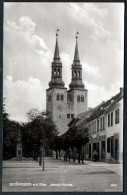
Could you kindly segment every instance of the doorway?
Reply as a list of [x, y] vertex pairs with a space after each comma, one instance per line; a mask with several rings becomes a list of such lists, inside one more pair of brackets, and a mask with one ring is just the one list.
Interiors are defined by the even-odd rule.
[[96, 151], [97, 149], [98, 157], [98, 161], [99, 159], [99, 142], [97, 142]]
[[119, 159], [119, 139], [117, 137], [115, 140], [115, 160], [118, 161]]
[[113, 140], [114, 140], [112, 135], [111, 140], [111, 158], [114, 158], [114, 151]]
[[91, 144], [89, 144], [89, 157], [91, 160]]
[[105, 159], [105, 141], [102, 141], [101, 144], [101, 159]]

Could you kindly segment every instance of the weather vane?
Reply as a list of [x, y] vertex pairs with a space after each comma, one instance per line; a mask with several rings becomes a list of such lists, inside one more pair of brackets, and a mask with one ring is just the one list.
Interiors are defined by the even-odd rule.
[[56, 32], [56, 38], [58, 36], [58, 32], [61, 30], [57, 29]]
[[77, 32], [76, 35], [76, 39], [77, 41], [78, 37], [79, 32]]

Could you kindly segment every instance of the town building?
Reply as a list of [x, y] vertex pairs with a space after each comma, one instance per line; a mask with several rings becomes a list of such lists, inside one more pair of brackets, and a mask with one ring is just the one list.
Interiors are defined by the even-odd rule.
[[58, 129], [60, 135], [64, 133], [68, 130], [68, 123], [75, 117], [81, 113], [87, 111], [87, 95], [88, 91], [85, 88], [85, 86], [82, 81], [82, 66], [80, 62], [78, 48], [77, 35], [76, 38], [76, 42], [75, 49], [74, 58], [72, 66], [72, 77], [71, 82], [69, 86], [69, 90], [66, 89], [64, 85], [65, 85], [62, 79], [62, 63], [60, 59], [58, 41], [58, 34], [56, 34], [56, 44], [55, 49], [54, 56], [51, 68], [51, 80], [49, 83], [49, 87], [46, 91], [46, 111], [51, 117], [53, 121], [56, 125]]
[[93, 155], [96, 150], [98, 154], [98, 160], [112, 162], [117, 163], [122, 162], [123, 156], [123, 90], [124, 89], [120, 88], [120, 92], [116, 95], [114, 96], [110, 99], [105, 102], [103, 102], [99, 105], [93, 109], [92, 109], [81, 114], [76, 118], [69, 123], [69, 128], [74, 125], [79, 126], [83, 126], [88, 128], [89, 141], [87, 145], [84, 147], [84, 151], [85, 159], [91, 160], [95, 160], [94, 159]]

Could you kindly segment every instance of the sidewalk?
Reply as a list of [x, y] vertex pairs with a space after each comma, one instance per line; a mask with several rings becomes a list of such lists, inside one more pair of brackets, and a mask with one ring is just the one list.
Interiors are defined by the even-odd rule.
[[73, 162], [73, 159], [70, 159], [70, 161], [64, 161], [64, 160], [62, 157], [60, 161], [60, 159], [55, 159], [59, 161], [70, 162], [68, 163], [73, 164], [71, 163], [80, 165], [84, 166], [82, 165], [87, 165], [95, 167], [104, 167], [109, 170], [113, 172], [118, 175], [123, 176], [123, 164], [116, 164], [107, 162], [103, 162], [97, 161], [96, 162], [88, 160], [84, 160], [84, 164], [82, 164], [82, 162], [79, 163], [81, 164], [78, 164], [78, 160], [75, 160], [75, 162]]

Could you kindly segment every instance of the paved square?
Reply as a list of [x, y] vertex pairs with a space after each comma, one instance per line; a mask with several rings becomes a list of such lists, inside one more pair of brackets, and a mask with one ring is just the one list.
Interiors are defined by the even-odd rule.
[[45, 158], [45, 171], [42, 171], [42, 167], [38, 165], [38, 162], [25, 160], [21, 161], [13, 161], [11, 160], [7, 161], [3, 161], [3, 186], [2, 191], [4, 192], [25, 191], [23, 192], [38, 191], [42, 192], [47, 191], [94, 191], [92, 192], [99, 191], [104, 191], [102, 192], [111, 191], [122, 191], [123, 187], [122, 165], [118, 164], [112, 164], [101, 162], [97, 162], [85, 161], [84, 165], [71, 162], [65, 162], [62, 160], [58, 160], [51, 158]]

